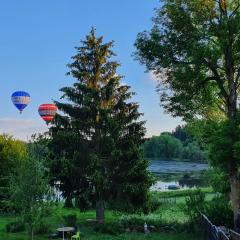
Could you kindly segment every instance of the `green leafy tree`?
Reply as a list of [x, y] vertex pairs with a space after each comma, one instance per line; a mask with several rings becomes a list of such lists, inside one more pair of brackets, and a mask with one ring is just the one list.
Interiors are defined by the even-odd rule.
[[17, 173], [12, 176], [9, 190], [10, 196], [8, 203], [11, 209], [14, 209], [18, 217], [18, 221], [22, 222], [25, 226], [28, 231], [31, 235], [31, 239], [34, 240], [34, 233], [38, 227], [44, 223], [44, 219], [50, 214], [50, 197], [51, 197], [49, 184], [49, 180], [47, 176], [47, 170], [44, 163], [45, 159], [43, 159], [41, 154], [43, 149], [37, 145], [33, 145], [29, 147], [29, 154], [25, 161], [21, 165], [18, 169]]
[[[163, 133], [159, 136], [154, 136], [148, 140], [143, 144], [143, 150], [146, 158], [151, 158], [172, 159], [185, 160], [189, 160], [201, 162], [202, 161], [206, 161], [207, 157], [208, 156], [207, 151], [202, 150], [198, 142], [187, 136], [185, 132], [183, 135], [182, 131], [179, 135], [179, 130], [177, 130], [177, 137], [179, 138], [174, 137], [175, 132], [171, 133], [173, 134], [167, 133]], [[180, 138], [184, 139], [181, 141], [178, 139]]]
[[185, 159], [190, 159], [194, 161], [206, 161], [208, 156], [208, 152], [201, 149], [198, 142], [197, 141], [193, 141], [189, 143], [188, 143], [186, 147], [187, 149], [188, 147], [188, 153], [189, 151], [188, 157]]
[[147, 157], [152, 158], [156, 157], [164, 159], [169, 159], [180, 158], [182, 149], [182, 142], [169, 134], [165, 133], [164, 133], [159, 136], [155, 136], [153, 137], [149, 140], [145, 142], [143, 146], [145, 155]]
[[191, 136], [189, 134], [186, 129], [186, 126], [182, 126], [178, 125], [174, 130], [175, 131], [172, 131], [171, 135], [176, 138], [180, 140], [181, 142], [185, 142], [191, 140]]
[[117, 75], [118, 62], [111, 60], [115, 55], [112, 50], [113, 42], [103, 43], [103, 37], [97, 38], [94, 28], [82, 43], [81, 41], [81, 46], [76, 48], [77, 53], [72, 58], [73, 62], [68, 64], [69, 70], [68, 75], [72, 76], [75, 81], [72, 86], [61, 88], [65, 102], [56, 102], [58, 109], [64, 113], [64, 115], [57, 115], [54, 124], [51, 129], [52, 142], [51, 143], [52, 148], [58, 159], [64, 159], [64, 161], [59, 160], [53, 161], [53, 171], [60, 180], [64, 196], [71, 200], [74, 195], [78, 196], [82, 194], [86, 194], [93, 195], [93, 199], [96, 204], [96, 217], [99, 223], [104, 221], [104, 215], [105, 203], [107, 202], [116, 207], [124, 209], [143, 208], [148, 198], [148, 189], [152, 183], [152, 179], [147, 170], [148, 162], [143, 159], [140, 147], [143, 142], [143, 138], [145, 134], [144, 122], [138, 119], [141, 115], [138, 111], [138, 104], [130, 101], [134, 93], [129, 91], [130, 87], [121, 84], [121, 76]]
[[5, 202], [9, 197], [8, 191], [9, 183], [10, 176], [18, 171], [18, 169], [21, 164], [25, 159], [27, 152], [26, 147], [24, 143], [20, 141], [15, 139], [8, 135], [0, 135], [0, 208], [5, 211], [7, 210], [7, 207]]
[[224, 165], [224, 168], [228, 175], [231, 187], [231, 201], [234, 213], [235, 227], [236, 227], [238, 215], [240, 211], [240, 180], [238, 172], [239, 168], [239, 161], [234, 147], [239, 140], [239, 135], [236, 134], [239, 124], [237, 118], [237, 100], [239, 93], [240, 81], [240, 60], [239, 56], [240, 48], [240, 9], [238, 0], [221, 0], [217, 1], [209, 0], [163, 0], [160, 8], [156, 10], [156, 15], [154, 19], [154, 26], [150, 32], [144, 32], [139, 34], [136, 42], [137, 51], [136, 55], [140, 62], [146, 65], [149, 70], [154, 71], [161, 79], [158, 88], [162, 106], [170, 113], [174, 116], [179, 116], [187, 120], [199, 117], [209, 119], [215, 118], [226, 119], [225, 127], [221, 128], [222, 130], [221, 135], [223, 139], [219, 141], [222, 147], [221, 151], [224, 155], [218, 159], [214, 160], [217, 165]]
[[87, 179], [87, 156], [89, 155], [87, 147], [87, 142], [84, 142], [75, 128], [71, 127], [70, 124], [73, 125], [73, 123], [71, 123], [67, 126], [62, 127], [62, 116], [56, 116], [56, 127], [51, 129], [51, 134], [52, 136], [48, 144], [51, 153], [50, 170], [50, 179], [51, 185], [55, 186], [58, 181], [60, 182], [59, 190], [61, 191], [63, 196], [65, 199], [65, 207], [73, 207], [72, 199], [76, 199], [78, 203], [78, 199], [82, 199], [81, 210], [85, 209], [87, 201], [83, 201], [83, 199], [91, 197], [86, 195], [87, 194], [86, 189], [90, 189], [89, 183]]
[[230, 189], [229, 179], [226, 173], [221, 170], [221, 169], [214, 168], [210, 168], [206, 173], [206, 177], [208, 180], [208, 182], [212, 187], [215, 193], [216, 192], [220, 193], [223, 195], [227, 198], [229, 199], [229, 195]]

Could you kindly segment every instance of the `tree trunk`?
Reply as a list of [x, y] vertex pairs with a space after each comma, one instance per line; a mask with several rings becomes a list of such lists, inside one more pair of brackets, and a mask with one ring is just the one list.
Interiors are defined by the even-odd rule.
[[[234, 228], [238, 233], [240, 230], [240, 180], [238, 170], [237, 160], [234, 156], [234, 153], [231, 154], [233, 155], [228, 157], [230, 157], [229, 162], [229, 178], [231, 191], [230, 194], [230, 198], [233, 211], [234, 215]], [[235, 142], [236, 141], [234, 132], [236, 127], [238, 127], [237, 124], [233, 124], [232, 129], [232, 134], [233, 142]]]
[[[234, 78], [234, 63], [232, 49], [232, 39], [233, 38], [229, 37], [229, 47], [226, 48], [225, 56], [226, 72], [227, 77], [228, 81], [228, 87], [229, 95], [227, 100], [228, 114], [228, 118], [230, 122], [231, 126], [231, 130], [232, 136], [231, 134], [230, 139], [231, 137], [234, 144], [237, 140], [238, 138], [235, 134], [237, 127], [238, 129], [237, 116], [237, 84]], [[238, 169], [237, 160], [234, 156], [234, 152], [232, 152], [229, 162], [229, 169], [230, 185], [231, 189], [230, 196], [232, 207], [234, 215], [234, 227], [237, 232], [240, 228], [239, 218], [240, 216], [240, 180], [238, 174]]]
[[231, 191], [230, 196], [232, 206], [234, 215], [234, 227], [237, 232], [239, 232], [240, 230], [240, 180], [238, 176], [237, 177], [237, 172], [232, 176], [230, 178]]
[[99, 223], [104, 223], [105, 217], [105, 212], [104, 201], [102, 200], [98, 200], [96, 203], [96, 221]]
[[34, 232], [32, 227], [31, 232], [31, 239], [33, 240], [34, 238]]
[[65, 202], [64, 207], [67, 208], [72, 208], [73, 207], [72, 198], [71, 196], [67, 196]]

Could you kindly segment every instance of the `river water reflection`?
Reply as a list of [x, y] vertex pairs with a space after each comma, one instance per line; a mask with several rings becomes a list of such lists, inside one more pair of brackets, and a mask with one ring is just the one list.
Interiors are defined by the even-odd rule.
[[167, 190], [169, 185], [174, 185], [180, 188], [187, 188], [204, 185], [204, 171], [208, 169], [208, 164], [204, 163], [196, 163], [184, 161], [165, 160], [157, 159], [149, 159], [150, 163], [149, 170], [156, 176], [158, 180], [156, 184], [152, 186], [152, 190], [158, 190], [160, 191]]

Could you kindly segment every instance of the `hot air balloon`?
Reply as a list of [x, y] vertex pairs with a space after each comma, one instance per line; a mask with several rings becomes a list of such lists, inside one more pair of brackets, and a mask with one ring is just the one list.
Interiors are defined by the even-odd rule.
[[19, 110], [21, 114], [23, 110], [30, 102], [30, 96], [27, 92], [21, 91], [17, 91], [13, 93], [11, 97], [13, 103], [16, 107], [16, 108], [20, 109]]
[[57, 108], [55, 104], [43, 104], [39, 106], [38, 110], [39, 114], [42, 118], [47, 124], [52, 121], [56, 113], [57, 109]]

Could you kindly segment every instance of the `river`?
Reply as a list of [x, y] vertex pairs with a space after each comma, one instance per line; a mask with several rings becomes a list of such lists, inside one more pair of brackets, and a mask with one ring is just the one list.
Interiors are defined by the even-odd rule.
[[149, 170], [157, 177], [157, 181], [155, 185], [150, 189], [160, 191], [167, 190], [169, 185], [176, 186], [180, 188], [187, 188], [199, 186], [203, 186], [205, 182], [204, 179], [204, 171], [208, 169], [208, 164], [204, 163], [196, 163], [185, 161], [166, 160], [158, 159], [149, 159], [150, 163]]

